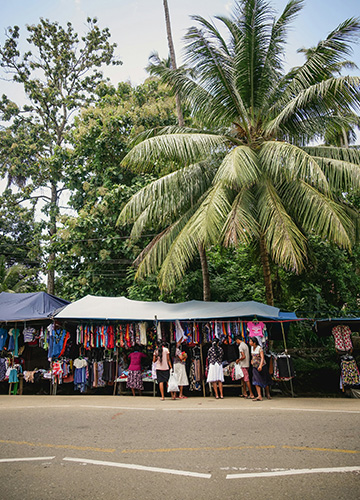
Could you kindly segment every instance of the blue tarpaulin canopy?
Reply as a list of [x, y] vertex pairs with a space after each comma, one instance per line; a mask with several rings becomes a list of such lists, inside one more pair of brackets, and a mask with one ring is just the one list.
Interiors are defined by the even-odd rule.
[[12, 293], [2, 292], [0, 295], [0, 322], [16, 322], [49, 319], [49, 317], [55, 313], [55, 311], [69, 304], [69, 302], [45, 292], [23, 293]]

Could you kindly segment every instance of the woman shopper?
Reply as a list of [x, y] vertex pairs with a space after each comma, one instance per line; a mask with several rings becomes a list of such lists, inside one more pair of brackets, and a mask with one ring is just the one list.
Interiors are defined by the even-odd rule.
[[144, 388], [143, 385], [141, 365], [141, 360], [147, 356], [142, 352], [141, 353], [138, 345], [135, 345], [132, 351], [129, 355], [130, 363], [128, 371], [127, 388], [131, 389], [133, 396], [135, 396], [135, 390], [138, 389], [140, 397]]
[[269, 387], [271, 380], [265, 363], [265, 359], [263, 349], [259, 345], [258, 339], [256, 337], [252, 337], [248, 340], [251, 347], [251, 352], [252, 358], [251, 362], [253, 370], [252, 371], [252, 383], [256, 388], [257, 394], [257, 398], [253, 399], [253, 401], [262, 401], [262, 397], [261, 388], [265, 388], [265, 392], [267, 399], [271, 399]]
[[220, 399], [223, 399], [223, 386], [224, 378], [222, 362], [224, 355], [223, 349], [219, 345], [219, 339], [215, 338], [207, 354], [208, 364], [208, 368], [207, 383], [211, 383], [215, 394], [215, 398], [219, 400], [219, 393], [220, 395]]
[[175, 355], [173, 363], [174, 368], [174, 372], [179, 388], [179, 399], [186, 399], [186, 396], [183, 395], [183, 390], [184, 386], [188, 386], [189, 382], [186, 371], [186, 361], [187, 357], [186, 353], [182, 351], [181, 346], [181, 340], [177, 342], [176, 347]]
[[[162, 402], [165, 398], [165, 385], [168, 382], [170, 374], [170, 369], [172, 369], [171, 361], [170, 360], [169, 351], [164, 342], [162, 342], [158, 348], [154, 351], [153, 360], [155, 364], [157, 381], [159, 386]], [[175, 399], [176, 394], [174, 398], [174, 393], [172, 393], [172, 399]]]

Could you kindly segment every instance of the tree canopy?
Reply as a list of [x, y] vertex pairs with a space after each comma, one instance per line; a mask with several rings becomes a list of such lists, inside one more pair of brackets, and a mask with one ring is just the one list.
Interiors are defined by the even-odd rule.
[[312, 233], [349, 250], [355, 241], [358, 213], [343, 194], [360, 188], [360, 152], [356, 149], [312, 144], [323, 141], [325, 130], [332, 126], [345, 126], [352, 122], [359, 107], [359, 77], [333, 74], [334, 64], [346, 60], [351, 50], [351, 44], [360, 34], [360, 21], [355, 18], [344, 21], [313, 49], [302, 66], [284, 72], [286, 37], [289, 26], [303, 5], [303, 0], [290, 0], [281, 15], [276, 18], [269, 2], [262, 0], [240, 0], [235, 2], [233, 15], [215, 17], [223, 29], [199, 16], [192, 17], [196, 24], [186, 34], [186, 61], [191, 71], [163, 69], [163, 75], [192, 111], [200, 128], [176, 127], [152, 130], [140, 137], [138, 142], [122, 162], [123, 166], [139, 170], [151, 169], [159, 159], [170, 162], [173, 172], [145, 187], [130, 200], [120, 214], [119, 222], [135, 221], [133, 231], [137, 236], [156, 220], [164, 229], [159, 239], [141, 254], [138, 277], [158, 270], [161, 289], [172, 289], [185, 272], [196, 253], [199, 244], [210, 245], [220, 241], [224, 246], [255, 243], [259, 245], [265, 281], [267, 303], [274, 303], [269, 260], [297, 273], [305, 269], [308, 253], [308, 236]]

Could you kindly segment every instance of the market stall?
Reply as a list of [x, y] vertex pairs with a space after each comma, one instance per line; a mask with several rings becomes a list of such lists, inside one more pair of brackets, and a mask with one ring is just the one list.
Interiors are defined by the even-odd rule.
[[[360, 389], [360, 372], [354, 354], [354, 347], [360, 347], [360, 339], [359, 335], [360, 329], [360, 318], [351, 317], [343, 318], [331, 318], [316, 320], [313, 327], [319, 336], [332, 336], [334, 341], [334, 346], [337, 353], [340, 370], [340, 380], [339, 387], [343, 391], [348, 388], [357, 393]], [[354, 346], [356, 340], [359, 346]]]
[[49, 318], [59, 309], [69, 304], [69, 302], [44, 292], [24, 293], [13, 293], [1, 292], [0, 297], [0, 382], [9, 383], [9, 394], [17, 394], [18, 390], [22, 394], [22, 385], [24, 380], [33, 383], [47, 376], [50, 380], [51, 374], [47, 357], [47, 351], [48, 335], [47, 328], [53, 321]]
[[[89, 295], [65, 307], [57, 313], [55, 319], [66, 330], [75, 332], [75, 343], [78, 348], [78, 356], [74, 361], [74, 378], [81, 382], [74, 384], [81, 393], [90, 388], [97, 388], [103, 385], [113, 385], [115, 395], [117, 384], [127, 380], [126, 362], [127, 352], [136, 345], [141, 347], [151, 358], [157, 342], [164, 340], [172, 347], [182, 338], [187, 357], [187, 369], [190, 381], [189, 391], [199, 391], [205, 395], [205, 360], [208, 347], [214, 338], [219, 338], [224, 346], [229, 364], [233, 362], [236, 335], [247, 340], [249, 333], [249, 326], [257, 324], [261, 327], [266, 342], [273, 338], [282, 338], [286, 344], [286, 332], [290, 322], [298, 320], [294, 313], [283, 313], [277, 308], [253, 301], [245, 302], [210, 302], [192, 301], [175, 304], [160, 302], [133, 301], [123, 297], [98, 297]], [[154, 380], [149, 365], [143, 374], [145, 382]], [[288, 361], [287, 375], [289, 380], [293, 377]], [[64, 368], [60, 365], [59, 372]]]

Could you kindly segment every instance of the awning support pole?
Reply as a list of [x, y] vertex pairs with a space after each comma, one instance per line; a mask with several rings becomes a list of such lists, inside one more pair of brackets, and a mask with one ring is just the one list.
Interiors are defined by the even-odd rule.
[[[283, 324], [282, 320], [281, 323], [280, 321], [282, 333], [284, 346], [286, 357], [289, 375], [291, 377], [291, 373], [290, 365], [288, 356], [286, 355], [288, 354], [286, 340]], [[292, 382], [292, 378], [291, 378], [290, 379], [290, 384], [292, 397], [296, 397], [294, 395], [293, 385]]]

